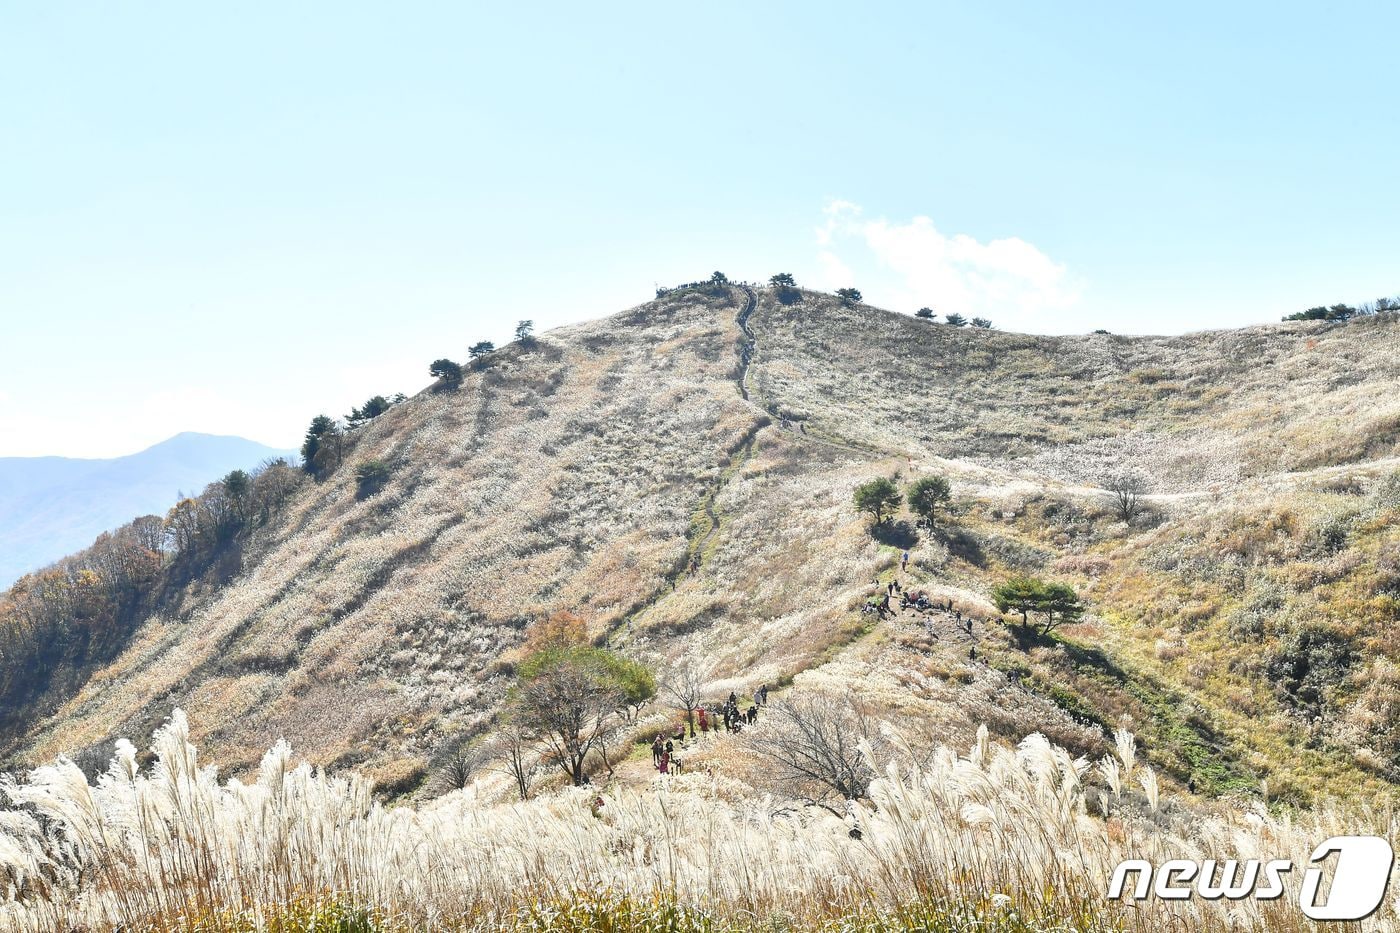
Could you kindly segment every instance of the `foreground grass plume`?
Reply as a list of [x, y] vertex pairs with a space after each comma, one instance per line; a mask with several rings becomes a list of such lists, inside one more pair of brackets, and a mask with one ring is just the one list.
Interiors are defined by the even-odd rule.
[[[517, 805], [486, 804], [466, 789], [421, 807], [387, 807], [374, 800], [369, 783], [353, 773], [333, 775], [296, 763], [285, 741], [267, 751], [254, 782], [219, 781], [213, 768], [200, 766], [184, 714], [178, 711], [156, 735], [153, 764], [142, 771], [133, 745], [121, 741], [106, 773], [90, 784], [75, 765], [63, 759], [3, 785], [12, 809], [0, 811], [0, 929], [292, 930], [507, 929], [547, 930], [908, 929], [1046, 930], [1303, 928], [1286, 902], [1149, 902], [1121, 910], [1103, 899], [1112, 869], [1121, 859], [1220, 856], [1305, 858], [1312, 845], [1341, 827], [1393, 835], [1388, 814], [1321, 809], [1299, 817], [1273, 816], [1255, 804], [1185, 812], [1175, 801], [1147, 802], [1126, 785], [1152, 782], [1124, 734], [1111, 772], [1123, 780], [1094, 784], [1090, 765], [1034, 734], [1013, 749], [991, 743], [984, 730], [968, 752], [938, 746], [924, 761], [887, 761], [866, 802], [852, 807], [847, 818], [727, 791], [723, 781], [702, 774], [602, 795], [582, 787]], [[1388, 904], [1368, 928], [1391, 929], [1396, 915]]]

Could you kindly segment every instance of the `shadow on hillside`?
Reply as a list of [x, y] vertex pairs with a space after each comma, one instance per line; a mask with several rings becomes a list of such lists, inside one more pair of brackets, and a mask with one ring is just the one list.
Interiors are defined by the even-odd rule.
[[1043, 633], [1033, 619], [1028, 623], [1023, 623], [1019, 616], [1012, 616], [1014, 621], [1004, 626], [1005, 631], [1011, 638], [1016, 649], [1025, 652], [1038, 647], [1053, 647], [1058, 641]]
[[988, 565], [985, 551], [978, 537], [962, 528], [945, 528], [939, 530], [938, 535], [953, 557], [959, 558], [976, 567], [984, 568]]
[[[1198, 705], [1150, 677], [1129, 672], [1101, 648], [1058, 637], [1055, 642], [1079, 674], [1099, 674], [1132, 696], [1146, 708], [1153, 721], [1159, 764], [1192, 791], [1214, 795], [1257, 785], [1257, 778], [1227, 735], [1218, 731]], [[1138, 742], [1144, 749], [1153, 749], [1154, 742], [1139, 733]]]
[[901, 521], [885, 522], [873, 527], [871, 533], [873, 538], [881, 544], [905, 550], [912, 548], [919, 543], [920, 538], [914, 526], [907, 521]]

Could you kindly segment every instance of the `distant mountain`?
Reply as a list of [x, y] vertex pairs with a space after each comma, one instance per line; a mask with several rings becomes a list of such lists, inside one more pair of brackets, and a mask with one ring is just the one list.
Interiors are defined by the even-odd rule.
[[267, 459], [293, 454], [241, 438], [184, 432], [140, 452], [111, 459], [82, 459], [58, 457], [0, 458], [0, 590], [7, 587], [22, 574], [45, 565], [90, 544], [97, 535], [143, 514], [164, 514], [180, 492], [194, 493], [232, 469], [252, 467]]

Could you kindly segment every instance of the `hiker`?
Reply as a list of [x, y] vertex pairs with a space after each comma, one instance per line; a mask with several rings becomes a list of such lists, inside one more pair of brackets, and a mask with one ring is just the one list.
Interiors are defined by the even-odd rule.
[[669, 759], [669, 758], [674, 752], [674, 746], [672, 741], [668, 740], [664, 746], [663, 760]]
[[675, 733], [673, 737], [675, 742], [679, 743], [683, 743], [685, 739], [685, 722], [683, 721], [677, 725]]
[[755, 695], [755, 699], [759, 705], [766, 705], [768, 690], [766, 684], [760, 686]]
[[902, 554], [901, 561], [902, 570], [907, 570], [907, 566], [909, 561], [910, 555], [906, 549]]
[[668, 751], [662, 755], [658, 765], [659, 772], [663, 775], [669, 774], [669, 770], [671, 758], [670, 752]]
[[756, 723], [759, 710], [758, 704], [753, 706], [751, 706], [747, 712], [747, 722], [750, 724]]
[[658, 764], [664, 751], [664, 747], [662, 743], [662, 738], [659, 733], [655, 738], [652, 744], [652, 753], [654, 766]]
[[968, 617], [965, 621], [965, 628], [967, 633], [972, 635], [973, 627], [973, 622], [971, 617]]
[[697, 716], [699, 722], [699, 726], [702, 733], [708, 733], [709, 727], [707, 712], [703, 706], [698, 709]]

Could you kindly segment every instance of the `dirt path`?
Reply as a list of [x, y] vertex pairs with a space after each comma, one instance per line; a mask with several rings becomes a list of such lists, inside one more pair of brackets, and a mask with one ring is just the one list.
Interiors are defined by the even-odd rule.
[[744, 341], [741, 347], [741, 368], [737, 380], [739, 392], [744, 400], [750, 400], [747, 384], [748, 375], [756, 345], [756, 336], [748, 325], [749, 318], [756, 308], [757, 298], [753, 288], [747, 285], [740, 285], [746, 296], [746, 302], [736, 318], [736, 322], [744, 335]]
[[[806, 430], [804, 421], [795, 422], [776, 416], [776, 427], [790, 435], [811, 443], [867, 458], [873, 457], [879, 459], [890, 456], [908, 456], [901, 452], [888, 450], [871, 445], [845, 441]], [[748, 322], [756, 309], [757, 297], [752, 285], [738, 285], [746, 293], [746, 302], [735, 320], [745, 337], [741, 349], [741, 368], [737, 383], [742, 398], [754, 404], [759, 405], [751, 396], [747, 385], [749, 373], [757, 351], [758, 336]]]

